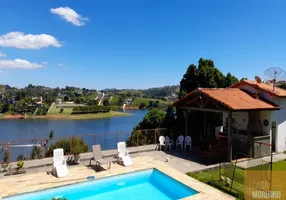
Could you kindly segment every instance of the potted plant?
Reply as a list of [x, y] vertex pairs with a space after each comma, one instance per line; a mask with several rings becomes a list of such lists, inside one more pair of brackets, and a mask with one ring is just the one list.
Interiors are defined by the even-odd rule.
[[72, 137], [70, 140], [70, 152], [73, 156], [73, 163], [75, 164], [79, 164], [80, 160], [80, 154], [83, 153], [88, 152], [88, 145], [86, 144], [82, 138], [78, 137]]
[[78, 144], [76, 144], [72, 147], [71, 152], [73, 155], [73, 163], [75, 164], [79, 164], [80, 162], [80, 153], [84, 153], [85, 152], [83, 148], [80, 144], [76, 143]]
[[17, 168], [15, 170], [15, 174], [26, 173], [26, 170], [22, 168], [24, 167], [24, 162], [21, 160], [20, 159], [17, 163]]
[[20, 159], [17, 163], [17, 169], [19, 170], [23, 168], [24, 164], [25, 163], [21, 160]]

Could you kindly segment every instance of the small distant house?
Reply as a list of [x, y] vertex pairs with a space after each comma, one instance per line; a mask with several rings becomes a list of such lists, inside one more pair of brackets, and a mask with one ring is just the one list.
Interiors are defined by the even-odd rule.
[[14, 104], [17, 102], [13, 99], [9, 99], [8, 98], [7, 103]]
[[62, 99], [56, 99], [56, 104], [61, 104], [62, 103]]
[[38, 108], [43, 107], [43, 105], [42, 101], [40, 101], [36, 103]]
[[132, 103], [132, 99], [130, 97], [129, 99], [125, 99], [124, 102], [124, 104], [129, 105]]

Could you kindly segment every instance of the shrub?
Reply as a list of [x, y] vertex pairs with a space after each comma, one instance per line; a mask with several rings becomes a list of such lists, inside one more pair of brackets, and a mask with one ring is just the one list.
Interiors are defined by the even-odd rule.
[[31, 154], [31, 158], [33, 159], [37, 159], [42, 158], [41, 153], [41, 148], [38, 146], [34, 146], [32, 151]]
[[68, 138], [64, 138], [62, 139], [58, 141], [57, 141], [49, 146], [46, 151], [45, 155], [46, 157], [50, 157], [53, 156], [53, 150], [59, 148], [63, 148], [64, 150], [64, 154], [69, 154], [70, 152], [70, 140]]
[[42, 115], [46, 115], [50, 106], [51, 105], [45, 104], [42, 105], [42, 106], [37, 109], [36, 114], [37, 115], [41, 116]]
[[16, 160], [19, 161], [28, 160], [28, 156], [26, 156], [22, 154], [20, 154], [17, 158]]
[[[160, 127], [163, 123], [165, 118], [165, 114], [164, 111], [153, 108], [146, 115], [143, 119], [134, 129], [131, 135], [127, 140], [126, 142], [128, 146], [144, 145], [148, 144], [153, 143], [155, 142], [156, 138], [154, 138], [155, 132], [148, 132], [145, 129], [155, 129], [160, 128]], [[162, 133], [157, 132], [156, 131], [157, 137]], [[145, 130], [145, 131], [142, 132], [138, 130]]]
[[109, 106], [110, 104], [109, 100], [107, 99], [106, 98], [103, 102], [104, 107], [105, 106]]
[[6, 152], [5, 150], [3, 158], [3, 163], [8, 164], [10, 156], [7, 150]]
[[75, 155], [79, 155], [80, 153], [84, 153], [88, 151], [88, 146], [84, 141], [84, 140], [78, 137], [74, 137], [71, 141], [71, 153]]
[[73, 110], [72, 114], [80, 114], [97, 113], [101, 113], [108, 112], [112, 109], [108, 106], [98, 106], [95, 105], [91, 106], [82, 106], [74, 107]]
[[139, 109], [144, 109], [146, 107], [146, 103], [142, 102], [144, 103], [142, 103], [139, 105]]
[[[76, 153], [76, 151], [81, 153], [88, 152], [88, 146], [81, 137], [72, 137], [70, 138], [64, 138], [60, 140], [57, 141], [49, 146], [46, 151], [46, 157], [50, 157], [53, 156], [53, 150], [59, 148], [63, 148], [65, 156], [66, 155]], [[78, 150], [79, 149], [81, 150]], [[75, 152], [72, 152], [73, 151]]]
[[17, 163], [18, 168], [23, 168], [24, 164], [25, 163], [21, 160], [20, 159]]
[[93, 105], [98, 105], [98, 101], [96, 100], [88, 100], [86, 104], [90, 106]]

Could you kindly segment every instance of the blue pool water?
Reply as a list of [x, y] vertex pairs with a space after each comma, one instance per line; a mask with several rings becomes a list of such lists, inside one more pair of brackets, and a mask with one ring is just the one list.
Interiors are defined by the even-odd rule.
[[133, 199], [140, 200], [175, 200], [190, 196], [199, 193], [193, 189], [186, 186], [161, 172], [155, 169], [148, 169], [150, 170], [145, 170], [111, 177], [99, 179], [77, 184], [55, 188], [33, 193], [28, 193], [23, 195], [4, 198], [6, 200], [50, 200], [54, 197], [57, 198], [64, 197], [68, 200], [74, 200], [78, 199], [85, 200], [129, 200]]

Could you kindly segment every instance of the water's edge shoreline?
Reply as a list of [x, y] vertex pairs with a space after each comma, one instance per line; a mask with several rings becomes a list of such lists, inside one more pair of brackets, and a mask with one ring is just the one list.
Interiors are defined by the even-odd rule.
[[76, 119], [80, 120], [89, 119], [101, 119], [114, 117], [123, 116], [130, 116], [133, 114], [129, 113], [122, 112], [116, 111], [112, 111], [108, 113], [89, 114], [80, 114], [68, 115], [54, 114], [50, 114], [42, 116], [21, 115], [0, 115], [0, 120], [3, 119], [9, 120], [28, 119], [43, 119], [66, 120], [64, 119], [71, 120]]

